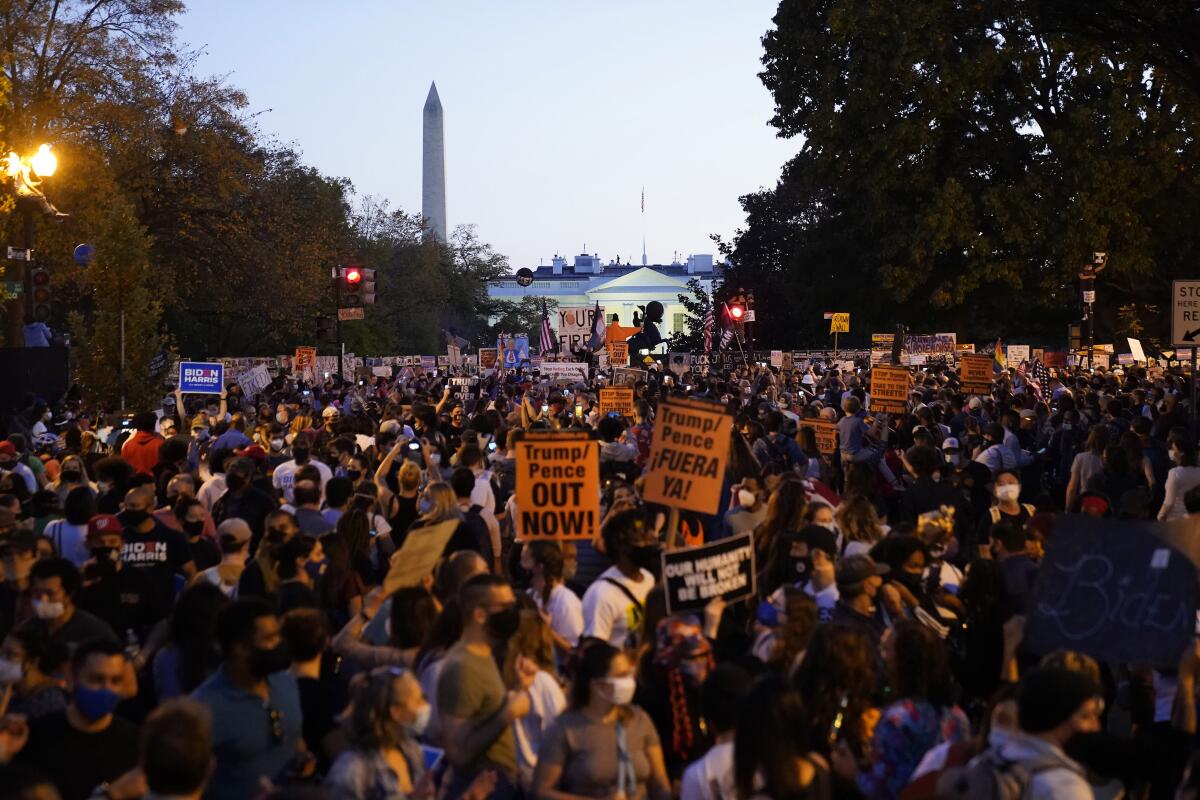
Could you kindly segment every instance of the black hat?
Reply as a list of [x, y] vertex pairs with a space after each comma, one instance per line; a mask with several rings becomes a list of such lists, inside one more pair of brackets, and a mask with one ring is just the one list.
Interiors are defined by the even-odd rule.
[[837, 554], [837, 539], [835, 534], [826, 528], [818, 525], [807, 525], [796, 534], [796, 541], [807, 543], [810, 551], [814, 549], [824, 551], [832, 560]]
[[1039, 667], [1026, 675], [1021, 683], [1018, 699], [1019, 726], [1025, 732], [1035, 734], [1053, 730], [1071, 718], [1087, 700], [1101, 695], [1102, 691], [1090, 678], [1080, 673], [1061, 667]]
[[836, 564], [836, 581], [839, 586], [850, 586], [861, 583], [873, 576], [884, 575], [890, 571], [889, 566], [882, 564], [878, 564], [869, 556], [862, 554], [857, 554], [841, 558]]

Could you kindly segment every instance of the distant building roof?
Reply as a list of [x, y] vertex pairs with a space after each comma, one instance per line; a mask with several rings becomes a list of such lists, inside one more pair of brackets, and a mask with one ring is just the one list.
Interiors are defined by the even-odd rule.
[[[566, 276], [611, 279], [620, 277], [642, 269], [649, 269], [662, 274], [685, 279], [692, 276], [703, 277], [720, 276], [724, 271], [724, 264], [714, 264], [711, 271], [695, 272], [689, 273], [687, 263], [663, 265], [624, 264], [617, 265], [613, 264], [604, 265], [601, 272], [577, 272], [572, 264], [564, 264], [559, 273], [555, 273], [552, 265], [542, 265], [532, 269], [535, 282], [540, 279], [561, 279]], [[493, 279], [494, 283], [516, 282], [517, 275], [512, 274]]]

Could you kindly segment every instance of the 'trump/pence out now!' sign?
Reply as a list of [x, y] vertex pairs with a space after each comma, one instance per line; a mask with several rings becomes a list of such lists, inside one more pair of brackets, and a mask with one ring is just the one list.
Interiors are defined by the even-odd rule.
[[517, 440], [516, 467], [516, 498], [518, 522], [516, 529], [520, 541], [531, 541], [541, 539], [566, 540], [588, 540], [599, 534], [599, 443], [585, 431], [528, 431]]
[[721, 405], [713, 402], [690, 399], [673, 399], [659, 404], [655, 422], [644, 495], [645, 501], [706, 514], [715, 513], [719, 507], [721, 489], [728, 452], [732, 420]]

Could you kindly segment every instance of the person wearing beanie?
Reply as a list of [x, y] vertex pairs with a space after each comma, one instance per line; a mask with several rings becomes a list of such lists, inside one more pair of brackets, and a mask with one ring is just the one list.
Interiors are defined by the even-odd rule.
[[1058, 666], [1042, 666], [1027, 674], [1021, 684], [1018, 697], [1018, 730], [1005, 740], [1000, 749], [1001, 759], [1022, 763], [1032, 774], [1027, 794], [1029, 800], [1089, 800], [1094, 797], [1083, 766], [1066, 755], [1063, 747], [1078, 734], [1100, 731], [1103, 706], [1101, 687], [1083, 673]]

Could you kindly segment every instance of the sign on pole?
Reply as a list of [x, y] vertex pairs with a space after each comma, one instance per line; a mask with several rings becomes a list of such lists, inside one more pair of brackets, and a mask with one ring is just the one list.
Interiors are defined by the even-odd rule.
[[701, 609], [717, 596], [730, 603], [756, 593], [753, 533], [747, 532], [743, 534], [696, 547], [664, 552], [662, 556], [668, 615]]
[[179, 366], [179, 390], [183, 393], [208, 393], [219, 394], [224, 386], [223, 375], [223, 365], [218, 362], [190, 362], [180, 361]]
[[601, 415], [612, 413], [625, 417], [632, 417], [634, 413], [634, 388], [630, 386], [612, 386], [610, 387], [602, 387], [599, 392], [599, 406]]
[[904, 367], [879, 365], [873, 368], [871, 374], [870, 396], [871, 411], [899, 414], [906, 413], [911, 377], [908, 369]]
[[1172, 287], [1172, 335], [1171, 344], [1177, 348], [1194, 348], [1200, 345], [1200, 280], [1174, 280]]
[[365, 310], [361, 307], [351, 307], [347, 308], [338, 308], [338, 320], [342, 321], [361, 320], [365, 318]]
[[648, 502], [705, 514], [714, 514], [719, 507], [732, 422], [723, 405], [713, 402], [691, 399], [673, 399], [660, 403], [654, 427], [648, 474], [645, 481], [644, 499]]
[[851, 315], [847, 312], [827, 312], [826, 318], [830, 320], [830, 329], [829, 333], [848, 333], [850, 330], [849, 323]]
[[293, 362], [293, 373], [297, 378], [311, 382], [315, 379], [317, 351], [315, 347], [296, 347]]
[[516, 442], [516, 501], [519, 523], [516, 528], [519, 541], [552, 540], [591, 540], [599, 531], [600, 497], [599, 443], [585, 431], [527, 431]]

